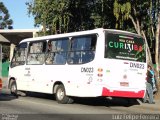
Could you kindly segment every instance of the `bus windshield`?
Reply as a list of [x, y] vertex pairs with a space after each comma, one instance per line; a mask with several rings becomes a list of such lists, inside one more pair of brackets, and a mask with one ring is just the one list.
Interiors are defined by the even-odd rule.
[[146, 53], [144, 41], [142, 37], [126, 33], [122, 33], [118, 32], [113, 33], [106, 32], [105, 35], [105, 58], [116, 59], [128, 60], [141, 62], [145, 62], [146, 60]]

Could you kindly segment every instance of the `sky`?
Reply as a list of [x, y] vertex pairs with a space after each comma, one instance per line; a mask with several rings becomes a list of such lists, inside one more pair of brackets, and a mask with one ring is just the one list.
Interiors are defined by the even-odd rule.
[[27, 7], [25, 3], [31, 0], [0, 0], [1, 3], [2, 1], [4, 5], [5, 5], [9, 12], [10, 16], [10, 17], [13, 21], [13, 28], [16, 29], [34, 29], [34, 19], [32, 15], [30, 15], [30, 18], [27, 12]]

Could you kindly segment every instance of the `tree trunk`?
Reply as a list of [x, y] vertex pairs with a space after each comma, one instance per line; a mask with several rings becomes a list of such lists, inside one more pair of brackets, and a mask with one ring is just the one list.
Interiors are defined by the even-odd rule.
[[160, 48], [159, 43], [159, 39], [160, 29], [159, 31], [160, 27], [160, 15], [159, 13], [158, 20], [158, 21], [156, 33], [156, 43], [155, 48], [156, 46], [155, 51], [155, 58], [156, 66], [156, 70], [158, 74], [157, 76], [159, 77], [159, 46]]
[[147, 39], [145, 34], [143, 30], [142, 29], [142, 33], [141, 31], [143, 37], [144, 37], [145, 42], [147, 51], [146, 55], [147, 54], [147, 56], [146, 56], [147, 58], [147, 63], [151, 63], [152, 65], [152, 59], [150, 49], [148, 45]]
[[143, 30], [140, 30], [140, 25], [138, 19], [136, 19], [136, 22], [130, 14], [129, 17], [131, 20], [134, 26], [136, 31], [139, 35], [143, 36], [145, 41], [147, 51], [146, 55], [147, 53], [147, 63], [151, 63], [152, 64], [151, 52], [150, 51], [147, 40], [145, 33]]
[[43, 23], [43, 27], [42, 31], [43, 29], [43, 34], [46, 35], [46, 25], [44, 21]]

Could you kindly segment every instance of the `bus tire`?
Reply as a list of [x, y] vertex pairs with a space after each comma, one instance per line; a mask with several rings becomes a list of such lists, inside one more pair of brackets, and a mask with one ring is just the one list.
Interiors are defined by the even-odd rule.
[[68, 103], [66, 104], [70, 104], [74, 102], [74, 100], [73, 99], [69, 97]]
[[25, 91], [18, 91], [17, 94], [23, 97], [26, 97], [27, 96], [27, 92]]
[[65, 89], [63, 85], [61, 84], [59, 85], [58, 86], [56, 90], [56, 98], [57, 102], [62, 104], [66, 104], [70, 103], [70, 98], [67, 96], [66, 95]]
[[17, 97], [17, 86], [15, 81], [11, 80], [10, 86], [10, 90], [11, 94]]

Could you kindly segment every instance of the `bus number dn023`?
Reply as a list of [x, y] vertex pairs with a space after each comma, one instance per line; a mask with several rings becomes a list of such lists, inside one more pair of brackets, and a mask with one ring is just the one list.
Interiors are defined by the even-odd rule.
[[94, 72], [94, 68], [92, 67], [81, 67], [81, 72], [89, 73], [93, 73]]
[[134, 63], [130, 62], [130, 66], [131, 68], [135, 68], [144, 69], [144, 64], [136, 63]]

